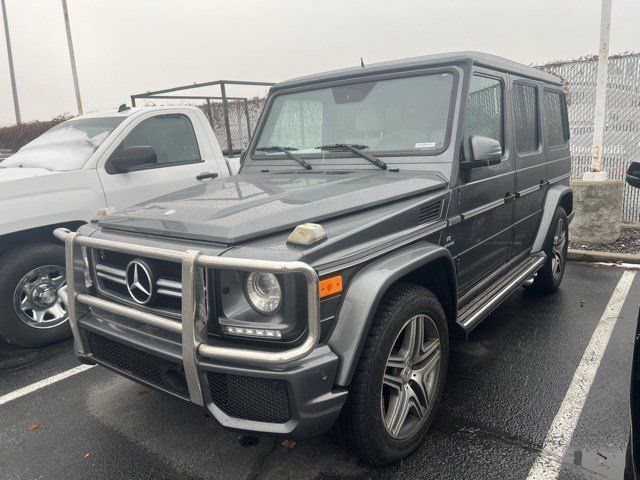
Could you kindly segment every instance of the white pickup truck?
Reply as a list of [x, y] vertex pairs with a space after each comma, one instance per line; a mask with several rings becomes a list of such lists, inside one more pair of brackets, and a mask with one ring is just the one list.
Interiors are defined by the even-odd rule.
[[66, 282], [63, 246], [51, 235], [54, 228], [66, 226], [74, 230], [81, 224], [90, 220], [100, 210], [118, 209], [206, 181], [217, 176], [224, 177], [236, 173], [239, 164], [237, 159], [228, 160], [224, 157], [215, 135], [202, 111], [195, 107], [175, 107], [120, 108], [116, 111], [80, 116], [55, 126], [0, 163], [0, 340], [23, 347], [34, 347], [54, 342], [69, 336], [66, 307], [56, 291]]

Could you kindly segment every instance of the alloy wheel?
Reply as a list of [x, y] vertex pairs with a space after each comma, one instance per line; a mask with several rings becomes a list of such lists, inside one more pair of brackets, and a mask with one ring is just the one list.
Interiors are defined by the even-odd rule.
[[558, 278], [562, 274], [566, 252], [567, 240], [565, 222], [563, 218], [560, 218], [557, 223], [553, 239], [551, 265], [552, 269], [551, 270], [554, 278]]
[[395, 340], [385, 366], [382, 385], [381, 404], [383, 423], [388, 434], [395, 439], [405, 438], [415, 433], [424, 424], [434, 404], [439, 379], [441, 348], [439, 332], [435, 323], [428, 315], [420, 314], [412, 317], [405, 323]]

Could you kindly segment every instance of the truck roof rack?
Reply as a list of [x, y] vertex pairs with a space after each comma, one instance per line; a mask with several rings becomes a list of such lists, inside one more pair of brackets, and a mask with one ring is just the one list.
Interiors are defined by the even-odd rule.
[[[131, 95], [131, 103], [135, 108], [137, 99], [160, 99], [189, 100], [206, 100], [206, 108], [205, 112], [222, 148], [224, 154], [229, 155], [240, 150], [238, 146], [247, 146], [252, 133], [251, 120], [249, 105], [250, 99], [246, 97], [232, 96], [227, 96], [227, 86], [252, 86], [271, 87], [275, 84], [271, 82], [241, 81], [234, 80], [218, 80], [208, 82], [191, 84]], [[211, 86], [220, 88], [220, 95], [187, 95], [174, 93]], [[233, 132], [230, 116], [231, 106], [238, 111], [238, 125], [234, 125], [236, 132]], [[239, 120], [240, 115], [244, 116], [245, 125], [241, 124]], [[222, 115], [216, 115], [215, 110], [221, 110]], [[242, 131], [246, 129], [246, 135]]]

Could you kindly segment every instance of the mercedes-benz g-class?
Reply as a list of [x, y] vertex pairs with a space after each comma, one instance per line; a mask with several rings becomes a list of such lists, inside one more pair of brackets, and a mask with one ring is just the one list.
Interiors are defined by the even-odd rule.
[[74, 233], [60, 229], [55, 234], [66, 242], [69, 314], [77, 355], [82, 362], [97, 363], [125, 376], [198, 405], [227, 428], [287, 437], [313, 436], [334, 427], [353, 451], [373, 464], [387, 464], [405, 457], [423, 441], [441, 399], [449, 358], [450, 335], [467, 334], [514, 290], [533, 279], [531, 287], [553, 293], [562, 281], [567, 254], [568, 226], [573, 213], [566, 103], [559, 79], [542, 71], [486, 54], [456, 52], [328, 72], [283, 82], [273, 87], [238, 175], [182, 190], [109, 216]]

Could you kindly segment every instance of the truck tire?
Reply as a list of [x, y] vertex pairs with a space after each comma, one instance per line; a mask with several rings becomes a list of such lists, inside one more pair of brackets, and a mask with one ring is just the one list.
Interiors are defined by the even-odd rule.
[[562, 207], [558, 207], [554, 215], [543, 249], [547, 257], [543, 267], [537, 273], [534, 279], [533, 288], [544, 293], [551, 293], [557, 291], [563, 279], [567, 259], [568, 243], [568, 221], [566, 212]]
[[61, 245], [37, 243], [18, 247], [5, 253], [0, 259], [0, 338], [9, 343], [23, 347], [33, 348], [50, 344], [68, 338], [71, 334], [66, 307], [57, 294], [57, 289], [66, 283], [64, 249]]
[[348, 449], [370, 464], [387, 465], [402, 460], [421, 444], [432, 422], [441, 398], [446, 376], [449, 353], [449, 340], [446, 316], [437, 298], [429, 290], [412, 284], [401, 283], [392, 287], [384, 296], [375, 315], [352, 382], [348, 399], [335, 426], [335, 432]]

